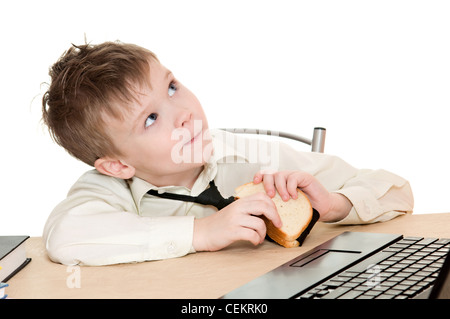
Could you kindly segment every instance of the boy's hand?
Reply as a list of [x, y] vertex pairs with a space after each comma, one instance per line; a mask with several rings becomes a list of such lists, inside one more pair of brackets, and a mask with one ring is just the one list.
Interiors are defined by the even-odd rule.
[[262, 171], [255, 174], [253, 182], [256, 184], [263, 182], [267, 194], [273, 199], [277, 190], [283, 200], [286, 201], [291, 197], [296, 200], [298, 187], [308, 196], [312, 206], [320, 213], [320, 221], [336, 221], [342, 219], [348, 215], [352, 206], [351, 202], [343, 195], [336, 193], [330, 193], [313, 175], [300, 171], [281, 171], [271, 174], [264, 174]]
[[266, 194], [261, 192], [237, 200], [213, 215], [199, 219], [195, 219], [194, 224], [194, 231], [193, 246], [196, 251], [215, 251], [223, 248], [238, 240], [250, 241], [255, 245], [262, 244], [266, 235], [266, 227], [264, 221], [257, 216], [263, 215], [273, 222], [276, 227], [281, 227], [281, 221], [274, 203]]

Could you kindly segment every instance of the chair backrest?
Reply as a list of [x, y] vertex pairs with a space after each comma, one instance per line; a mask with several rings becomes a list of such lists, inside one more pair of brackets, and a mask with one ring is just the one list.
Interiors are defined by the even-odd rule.
[[326, 129], [322, 127], [315, 127], [313, 133], [312, 139], [307, 138], [293, 134], [280, 131], [266, 130], [259, 129], [239, 128], [222, 128], [222, 130], [240, 134], [257, 134], [262, 135], [277, 136], [294, 140], [304, 143], [311, 146], [311, 151], [323, 153], [325, 145]]

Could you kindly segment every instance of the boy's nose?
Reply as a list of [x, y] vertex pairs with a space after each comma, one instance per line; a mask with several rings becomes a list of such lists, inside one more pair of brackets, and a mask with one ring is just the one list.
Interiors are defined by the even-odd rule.
[[180, 108], [177, 113], [177, 115], [175, 119], [175, 128], [188, 128], [188, 127], [192, 121], [192, 114], [189, 110], [184, 108]]

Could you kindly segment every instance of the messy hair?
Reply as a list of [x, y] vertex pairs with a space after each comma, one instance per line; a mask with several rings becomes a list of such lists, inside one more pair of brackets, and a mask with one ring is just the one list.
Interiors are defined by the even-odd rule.
[[89, 165], [94, 166], [95, 161], [99, 158], [112, 155], [121, 156], [120, 152], [114, 145], [106, 131], [105, 114], [121, 120], [124, 113], [124, 108], [136, 99], [135, 87], [149, 84], [149, 63], [152, 59], [158, 61], [154, 53], [137, 45], [118, 42], [106, 42], [101, 44], [72, 45], [49, 70], [51, 81], [49, 88], [43, 97], [42, 103], [43, 121], [47, 126], [54, 141], [64, 148], [73, 156]]

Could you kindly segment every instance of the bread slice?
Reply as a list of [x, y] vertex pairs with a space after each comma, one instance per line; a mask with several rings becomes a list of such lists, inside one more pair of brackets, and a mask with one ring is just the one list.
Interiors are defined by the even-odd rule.
[[[305, 194], [300, 190], [298, 188], [298, 198], [294, 200], [292, 198], [286, 202], [282, 200], [277, 191], [276, 195], [272, 198], [276, 206], [282, 222], [282, 227], [280, 228], [275, 227], [270, 220], [263, 216], [262, 217], [266, 225], [267, 231], [267, 235], [273, 240], [279, 244], [287, 248], [299, 246], [301, 243], [298, 239], [302, 237], [301, 241], [303, 241], [318, 218], [318, 213], [313, 209], [309, 200]], [[248, 183], [238, 187], [235, 191], [236, 193], [236, 197], [241, 198], [260, 192], [265, 192], [263, 183], [256, 184], [252, 183]]]

